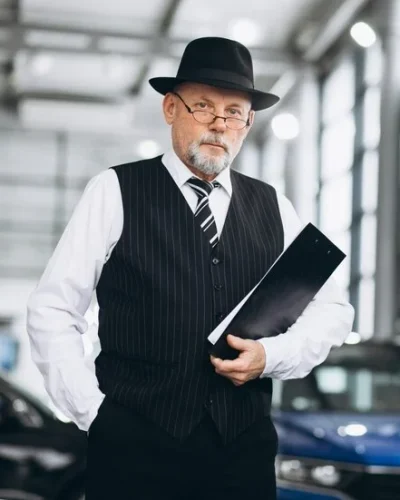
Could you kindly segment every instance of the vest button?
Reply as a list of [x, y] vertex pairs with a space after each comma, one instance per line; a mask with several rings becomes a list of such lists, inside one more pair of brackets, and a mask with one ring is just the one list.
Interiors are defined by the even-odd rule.
[[212, 407], [213, 402], [214, 401], [210, 398], [206, 400], [204, 404], [204, 406], [206, 409], [210, 409], [211, 405]]
[[217, 321], [221, 322], [225, 317], [225, 314], [223, 313], [220, 313], [216, 314], [216, 317]]
[[214, 284], [214, 289], [219, 291], [220, 290], [224, 287], [223, 286], [222, 284]]
[[216, 265], [220, 263], [220, 259], [219, 259], [216, 257], [215, 256], [212, 260], [213, 265]]

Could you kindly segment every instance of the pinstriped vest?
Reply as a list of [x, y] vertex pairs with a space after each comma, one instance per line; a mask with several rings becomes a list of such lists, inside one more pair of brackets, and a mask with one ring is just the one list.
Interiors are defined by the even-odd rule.
[[161, 156], [153, 159], [114, 167], [121, 188], [124, 216], [124, 225], [121, 237], [104, 267], [97, 288], [99, 307], [99, 336], [102, 350], [96, 360], [96, 372], [101, 390], [114, 400], [144, 415], [181, 440], [188, 436], [208, 410], [225, 442], [229, 442], [256, 420], [270, 412], [272, 384], [270, 379], [259, 379], [237, 387], [223, 377], [216, 374], [209, 360], [207, 336], [230, 310], [252, 289], [283, 249], [284, 241], [282, 224], [275, 190], [266, 184], [231, 170], [233, 194], [219, 243], [213, 250], [182, 193], [161, 161]]

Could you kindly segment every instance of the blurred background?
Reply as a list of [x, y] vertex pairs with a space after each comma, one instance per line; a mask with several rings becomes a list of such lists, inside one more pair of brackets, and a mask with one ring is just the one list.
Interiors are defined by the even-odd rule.
[[[89, 178], [113, 165], [154, 156], [169, 148], [169, 130], [162, 119], [161, 98], [147, 83], [152, 76], [174, 76], [186, 43], [199, 36], [221, 36], [236, 39], [249, 47], [253, 55], [256, 87], [280, 95], [281, 102], [269, 110], [257, 113], [256, 122], [233, 168], [268, 182], [289, 197], [304, 222], [315, 222], [348, 256], [334, 275], [356, 311], [354, 331], [347, 340], [348, 350], [357, 354], [362, 373], [353, 380], [336, 364], [322, 380], [318, 390], [345, 394], [354, 389], [355, 410], [374, 411], [372, 373], [382, 370], [384, 363], [390, 374], [375, 380], [389, 392], [391, 402], [400, 400], [400, 377], [397, 348], [400, 332], [400, 244], [398, 226], [400, 70], [400, 0], [391, 0], [200, 0], [148, 0], [141, 2], [122, 0], [0, 0], [0, 366], [4, 387], [0, 402], [0, 498], [81, 498], [74, 474], [57, 487], [61, 491], [68, 482], [68, 493], [61, 496], [30, 486], [26, 464], [39, 460], [36, 445], [18, 452], [3, 440], [22, 425], [38, 429], [42, 407], [49, 407], [56, 422], [66, 420], [47, 398], [40, 375], [31, 362], [25, 323], [26, 301], [40, 277]], [[89, 362], [96, 353], [96, 298], [86, 315], [90, 327], [83, 339]], [[42, 463], [58, 471], [69, 461], [47, 446], [48, 457], [42, 449]], [[2, 430], [2, 406], [11, 405], [19, 423]], [[372, 369], [365, 366], [379, 354], [377, 349], [353, 350], [366, 341], [366, 345], [388, 346]], [[400, 499], [400, 480], [389, 496], [354, 496], [350, 498]], [[7, 469], [10, 460], [25, 464], [24, 472]], [[309, 409], [306, 394], [295, 409]], [[52, 481], [46, 475], [39, 481], [35, 472], [36, 484]], [[399, 422], [400, 406], [387, 410], [396, 413]], [[400, 469], [400, 463], [390, 463]]]

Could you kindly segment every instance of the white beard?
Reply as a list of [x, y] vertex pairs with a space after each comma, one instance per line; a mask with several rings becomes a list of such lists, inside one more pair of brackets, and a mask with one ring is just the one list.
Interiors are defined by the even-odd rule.
[[[196, 142], [191, 143], [188, 149], [187, 155], [188, 163], [198, 170], [207, 175], [217, 175], [225, 169], [230, 166], [232, 160], [228, 144], [218, 135], [206, 133]], [[204, 152], [200, 148], [201, 145], [209, 142], [220, 145], [224, 147], [225, 151], [223, 155], [213, 156]]]

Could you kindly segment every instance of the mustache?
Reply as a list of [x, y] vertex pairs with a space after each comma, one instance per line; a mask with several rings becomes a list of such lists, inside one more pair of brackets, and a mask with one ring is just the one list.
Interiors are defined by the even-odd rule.
[[225, 140], [220, 136], [219, 135], [207, 134], [209, 135], [202, 136], [199, 141], [199, 145], [210, 143], [215, 144], [224, 148], [225, 151], [229, 153], [229, 146]]

